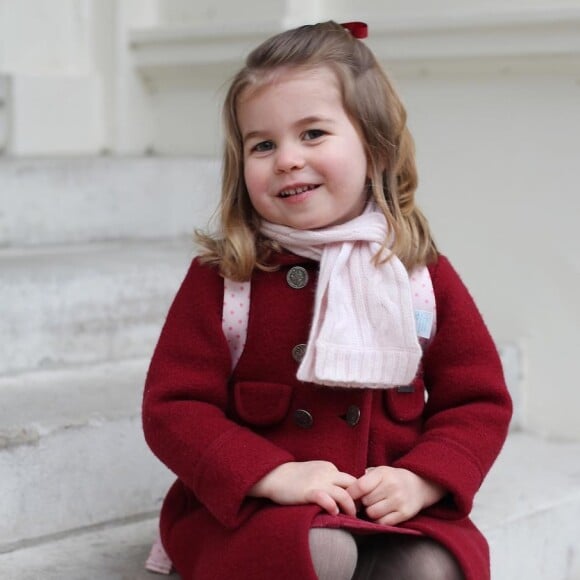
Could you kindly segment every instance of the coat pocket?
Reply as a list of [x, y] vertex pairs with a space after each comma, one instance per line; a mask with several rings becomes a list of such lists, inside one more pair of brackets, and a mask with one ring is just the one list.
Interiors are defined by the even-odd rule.
[[243, 421], [252, 425], [263, 427], [275, 425], [285, 418], [289, 409], [293, 390], [290, 385], [277, 383], [244, 381], [234, 384], [234, 403], [236, 412]]
[[409, 385], [397, 387], [385, 390], [383, 399], [386, 411], [391, 418], [398, 422], [408, 422], [418, 419], [423, 413], [425, 406], [425, 390], [422, 378], [418, 377]]

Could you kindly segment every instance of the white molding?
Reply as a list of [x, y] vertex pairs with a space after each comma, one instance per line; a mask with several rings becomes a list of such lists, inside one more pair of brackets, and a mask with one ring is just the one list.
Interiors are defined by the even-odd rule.
[[[402, 19], [372, 23], [368, 42], [379, 58], [398, 64], [438, 61], [461, 61], [477, 59], [556, 57], [580, 56], [580, 9], [551, 8], [492, 13], [487, 12], [455, 14], [438, 17]], [[182, 26], [168, 26], [130, 31], [130, 42], [136, 67], [145, 74], [154, 75], [161, 70], [186, 69], [240, 63], [247, 52], [260, 41], [282, 30], [284, 23], [269, 21], [242, 27], [234, 25]]]
[[146, 72], [153, 72], [158, 69], [202, 67], [214, 65], [229, 65], [239, 63], [250, 49], [266, 38], [283, 30], [282, 22], [267, 21], [257, 25], [241, 26], [223, 24], [212, 28], [195, 26], [162, 26], [148, 29], [134, 30], [130, 32], [130, 45], [133, 51], [134, 61], [137, 68]]
[[544, 9], [498, 13], [460, 14], [447, 17], [407, 20], [375, 24], [368, 42], [378, 57], [396, 61], [415, 61], [481, 59], [503, 57], [513, 58], [579, 56], [580, 52], [580, 10]]

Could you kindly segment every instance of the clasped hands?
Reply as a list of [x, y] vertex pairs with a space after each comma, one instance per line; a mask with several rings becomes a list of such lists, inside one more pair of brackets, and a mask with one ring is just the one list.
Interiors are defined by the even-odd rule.
[[316, 504], [329, 513], [335, 515], [341, 512], [355, 517], [360, 505], [364, 509], [369, 519], [382, 525], [396, 525], [410, 519], [422, 509], [435, 503], [445, 495], [445, 489], [439, 485], [423, 478], [406, 469], [383, 466], [370, 468], [358, 479], [347, 473], [339, 471], [333, 463], [319, 460], [300, 462], [289, 462], [276, 467], [258, 482], [250, 491], [249, 496], [268, 498], [272, 501], [281, 505]]

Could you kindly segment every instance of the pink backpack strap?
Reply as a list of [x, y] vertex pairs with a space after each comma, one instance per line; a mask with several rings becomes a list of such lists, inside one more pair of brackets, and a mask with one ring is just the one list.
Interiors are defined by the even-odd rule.
[[222, 325], [223, 331], [229, 344], [232, 360], [232, 369], [235, 367], [243, 351], [246, 341], [249, 314], [251, 285], [250, 281], [237, 282], [224, 277], [224, 293], [223, 302]]
[[417, 334], [420, 343], [423, 349], [429, 344], [436, 332], [436, 302], [431, 277], [427, 266], [419, 266], [410, 272], [409, 274], [415, 318]]
[[144, 567], [150, 571], [155, 573], [167, 575], [171, 574], [173, 567], [172, 562], [165, 550], [158, 535], [154, 541]]

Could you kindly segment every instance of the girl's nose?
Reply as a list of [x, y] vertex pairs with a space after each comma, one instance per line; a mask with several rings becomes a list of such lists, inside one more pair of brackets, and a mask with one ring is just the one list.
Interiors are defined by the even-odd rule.
[[293, 145], [280, 145], [277, 150], [276, 155], [276, 164], [275, 168], [277, 173], [284, 173], [298, 169], [304, 168], [305, 162], [304, 157], [299, 146]]

